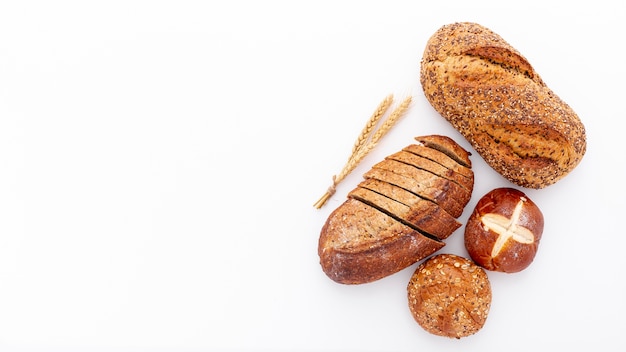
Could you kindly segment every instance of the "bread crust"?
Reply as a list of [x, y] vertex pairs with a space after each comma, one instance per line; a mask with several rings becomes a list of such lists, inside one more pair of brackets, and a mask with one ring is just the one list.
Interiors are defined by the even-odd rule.
[[[365, 178], [376, 178], [404, 188], [421, 197], [431, 200], [440, 206], [454, 217], [458, 217], [462, 214], [464, 207], [471, 197], [471, 193], [461, 187], [457, 184], [451, 181], [433, 174], [406, 164], [392, 160], [386, 159], [374, 165], [371, 170], [364, 175]], [[419, 179], [422, 182], [414, 182]]]
[[563, 178], [579, 164], [586, 151], [586, 134], [584, 126], [573, 109], [550, 90], [525, 57], [497, 34], [479, 24], [463, 22], [443, 26], [433, 34], [427, 43], [421, 63], [420, 80], [425, 95], [433, 107], [461, 133], [492, 168], [517, 185], [530, 188], [544, 188]]
[[[432, 159], [444, 160], [443, 164], [448, 164], [449, 168], [428, 159], [421, 168], [391, 159], [384, 160], [365, 174], [360, 184], [348, 194], [348, 199], [332, 212], [321, 230], [318, 246], [318, 253], [323, 271], [334, 281], [345, 284], [361, 284], [377, 280], [397, 272], [443, 248], [445, 239], [461, 226], [457, 220], [471, 196], [472, 190], [428, 170], [432, 169], [451, 177], [462, 177], [465, 185], [470, 186], [469, 180], [473, 180], [471, 169], [464, 169], [465, 176], [455, 173], [453, 159], [437, 149], [433, 149]], [[461, 158], [467, 156], [454, 140], [441, 136], [433, 139], [441, 143], [438, 149], [458, 152]]]
[[395, 160], [432, 173], [436, 175], [454, 182], [464, 188], [470, 193], [473, 189], [473, 180], [464, 176], [449, 168], [447, 168], [433, 161], [415, 154], [403, 150], [387, 157], [387, 159]]
[[453, 254], [438, 254], [431, 257], [418, 266], [408, 283], [407, 290], [409, 308], [414, 318], [421, 327], [430, 333], [441, 336], [456, 338], [462, 338], [476, 333], [484, 326], [490, 309], [492, 297], [490, 282], [485, 271], [470, 260]]
[[415, 140], [425, 146], [441, 152], [454, 160], [458, 163], [468, 168], [472, 167], [471, 161], [469, 157], [471, 154], [457, 143], [450, 137], [442, 135], [427, 135], [423, 136], [415, 137]]
[[355, 199], [348, 199], [343, 204], [333, 211], [322, 229], [319, 240], [318, 253], [323, 271], [334, 281], [343, 284], [362, 284], [377, 280], [397, 272], [430, 255], [443, 247], [444, 243], [425, 236], [372, 207]]
[[[440, 207], [433, 203], [423, 199], [412, 202], [413, 199], [407, 199], [408, 196], [406, 191], [400, 188], [377, 180], [370, 179], [364, 181], [356, 188], [348, 194], [349, 198], [357, 199], [407, 224], [413, 228], [429, 236], [442, 240], [448, 237], [457, 229], [462, 225], [459, 222]], [[411, 206], [401, 202], [401, 200], [407, 201]]]
[[422, 157], [431, 160], [472, 180], [472, 185], [474, 180], [474, 175], [472, 170], [468, 167], [464, 166], [460, 164], [456, 161], [445, 154], [440, 152], [436, 150], [425, 146], [421, 144], [411, 144], [403, 149], [403, 150]]
[[[470, 257], [479, 265], [489, 270], [511, 273], [518, 272], [528, 267], [533, 261], [538, 250], [544, 227], [544, 220], [543, 215], [538, 206], [524, 193], [516, 189], [506, 187], [492, 190], [480, 198], [466, 224], [464, 235], [464, 243]], [[495, 216], [509, 222], [502, 227], [508, 232], [505, 237], [502, 230], [492, 228], [487, 222]], [[526, 234], [526, 236], [512, 236], [513, 232]], [[499, 249], [494, 253], [496, 242]]]

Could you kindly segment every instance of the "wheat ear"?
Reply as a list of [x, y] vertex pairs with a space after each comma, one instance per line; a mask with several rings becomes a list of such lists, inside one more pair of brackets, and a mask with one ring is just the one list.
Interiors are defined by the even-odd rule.
[[332, 184], [325, 193], [314, 205], [319, 210], [336, 191], [336, 187], [349, 173], [353, 171], [360, 162], [378, 143], [382, 138], [395, 124], [399, 119], [408, 109], [412, 99], [409, 95], [389, 116], [373, 135], [372, 134], [377, 123], [391, 104], [392, 96], [390, 95], [380, 104], [362, 131], [357, 140], [353, 149], [351, 156], [346, 164], [339, 174], [332, 177]]
[[381, 102], [374, 112], [370, 118], [368, 122], [361, 132], [354, 145], [350, 159], [367, 143], [371, 136], [376, 126], [391, 104], [393, 100], [393, 95], [389, 95]]

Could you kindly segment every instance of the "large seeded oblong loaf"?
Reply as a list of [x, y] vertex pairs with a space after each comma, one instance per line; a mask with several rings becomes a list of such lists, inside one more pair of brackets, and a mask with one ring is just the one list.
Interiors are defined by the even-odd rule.
[[552, 184], [563, 178], [578, 165], [586, 151], [586, 136], [584, 126], [575, 112], [546, 85], [524, 56], [493, 31], [478, 24], [465, 22], [446, 25], [437, 30], [428, 41], [421, 62], [420, 80], [426, 97], [434, 108], [460, 132], [491, 167], [506, 178], [519, 186], [538, 189]]
[[[375, 281], [397, 272], [436, 252], [445, 246], [444, 240], [462, 225], [457, 220], [470, 198], [473, 187], [473, 175], [468, 153], [449, 137], [441, 136], [416, 137], [417, 143], [405, 148], [403, 153], [413, 153], [414, 157], [405, 154], [390, 156], [384, 169], [375, 167], [364, 175], [364, 180], [348, 194], [348, 199], [330, 214], [320, 233], [318, 253], [323, 271], [334, 281], [345, 284], [360, 284]], [[419, 157], [428, 160], [417, 162]]]

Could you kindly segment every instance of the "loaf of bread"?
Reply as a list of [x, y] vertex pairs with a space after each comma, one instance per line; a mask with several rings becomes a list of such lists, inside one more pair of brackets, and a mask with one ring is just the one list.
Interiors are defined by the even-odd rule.
[[444, 240], [462, 225], [457, 220], [471, 197], [474, 180], [468, 153], [450, 138], [443, 136], [425, 136], [415, 138], [418, 142], [407, 147], [402, 151], [391, 155], [364, 174], [364, 180], [348, 194], [348, 199], [330, 214], [320, 233], [318, 252], [323, 271], [334, 281], [345, 284], [361, 284], [377, 280], [397, 272], [430, 255], [441, 249], [445, 244]]
[[586, 151], [585, 128], [577, 114], [546, 85], [524, 56], [493, 31], [476, 23], [456, 23], [440, 27], [428, 41], [421, 62], [420, 80], [426, 97], [434, 108], [462, 134], [482, 158], [495, 170], [509, 180], [519, 186], [538, 189], [553, 184], [564, 177], [578, 165]]

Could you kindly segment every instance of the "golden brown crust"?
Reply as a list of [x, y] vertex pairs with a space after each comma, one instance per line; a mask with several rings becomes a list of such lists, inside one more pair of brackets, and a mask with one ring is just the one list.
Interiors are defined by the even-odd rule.
[[532, 188], [542, 188], [552, 184], [563, 178], [579, 164], [586, 150], [585, 128], [576, 113], [552, 91], [548, 88], [526, 59], [498, 35], [483, 26], [473, 23], [454, 23], [440, 28], [428, 41], [421, 64], [420, 80], [425, 94], [431, 105], [459, 131], [492, 168], [517, 185]]
[[[389, 182], [402, 187], [424, 198], [431, 200], [440, 206], [454, 217], [459, 217], [462, 213], [465, 206], [471, 197], [471, 192], [451, 181], [431, 173], [394, 160], [386, 159], [374, 165], [370, 171], [379, 170], [383, 170], [391, 173], [394, 175], [386, 175], [392, 178]], [[400, 182], [408, 180], [408, 184], [402, 185], [395, 183], [394, 178], [401, 178]], [[369, 178], [369, 172], [364, 177]], [[415, 182], [415, 180], [420, 180], [420, 182]]]
[[441, 135], [429, 135], [416, 137], [414, 139], [427, 147], [437, 150], [453, 159], [458, 163], [468, 168], [472, 167], [471, 160], [468, 158], [471, 154], [457, 143], [452, 138]]
[[415, 167], [432, 173], [436, 175], [454, 182], [458, 184], [470, 192], [473, 190], [473, 180], [464, 176], [449, 168], [447, 168], [433, 161], [415, 154], [403, 150], [387, 157], [387, 159], [395, 160]]
[[[411, 193], [400, 188], [377, 180], [370, 179], [364, 181], [356, 188], [348, 194], [348, 197], [357, 199], [407, 224], [413, 228], [437, 239], [442, 240], [448, 237], [457, 229], [462, 225], [458, 221], [434, 203], [421, 199], [415, 196], [411, 199], [407, 199]], [[405, 201], [411, 205], [408, 205], [400, 201]]]
[[510, 188], [497, 188], [482, 196], [469, 218], [465, 228], [464, 243], [470, 257], [479, 265], [489, 270], [512, 273], [518, 272], [528, 267], [534, 259], [541, 239], [544, 225], [544, 218], [538, 206], [521, 191]]
[[397, 272], [424, 258], [442, 248], [444, 243], [429, 238], [372, 207], [354, 199], [349, 199], [332, 212], [321, 231], [319, 240], [318, 253], [322, 268], [328, 277], [339, 283], [346, 284], [362, 284], [377, 280]]
[[489, 280], [485, 271], [468, 259], [452, 254], [440, 254], [432, 257], [420, 264], [412, 276], [407, 287], [409, 308], [414, 318], [421, 327], [432, 334], [454, 338], [459, 338], [475, 334], [484, 326], [489, 312], [492, 296]]
[[403, 149], [403, 150], [433, 161], [470, 179], [473, 185], [474, 175], [472, 170], [468, 167], [464, 166], [460, 164], [456, 161], [445, 154], [438, 151], [434, 149], [427, 147], [422, 144], [411, 144]]

